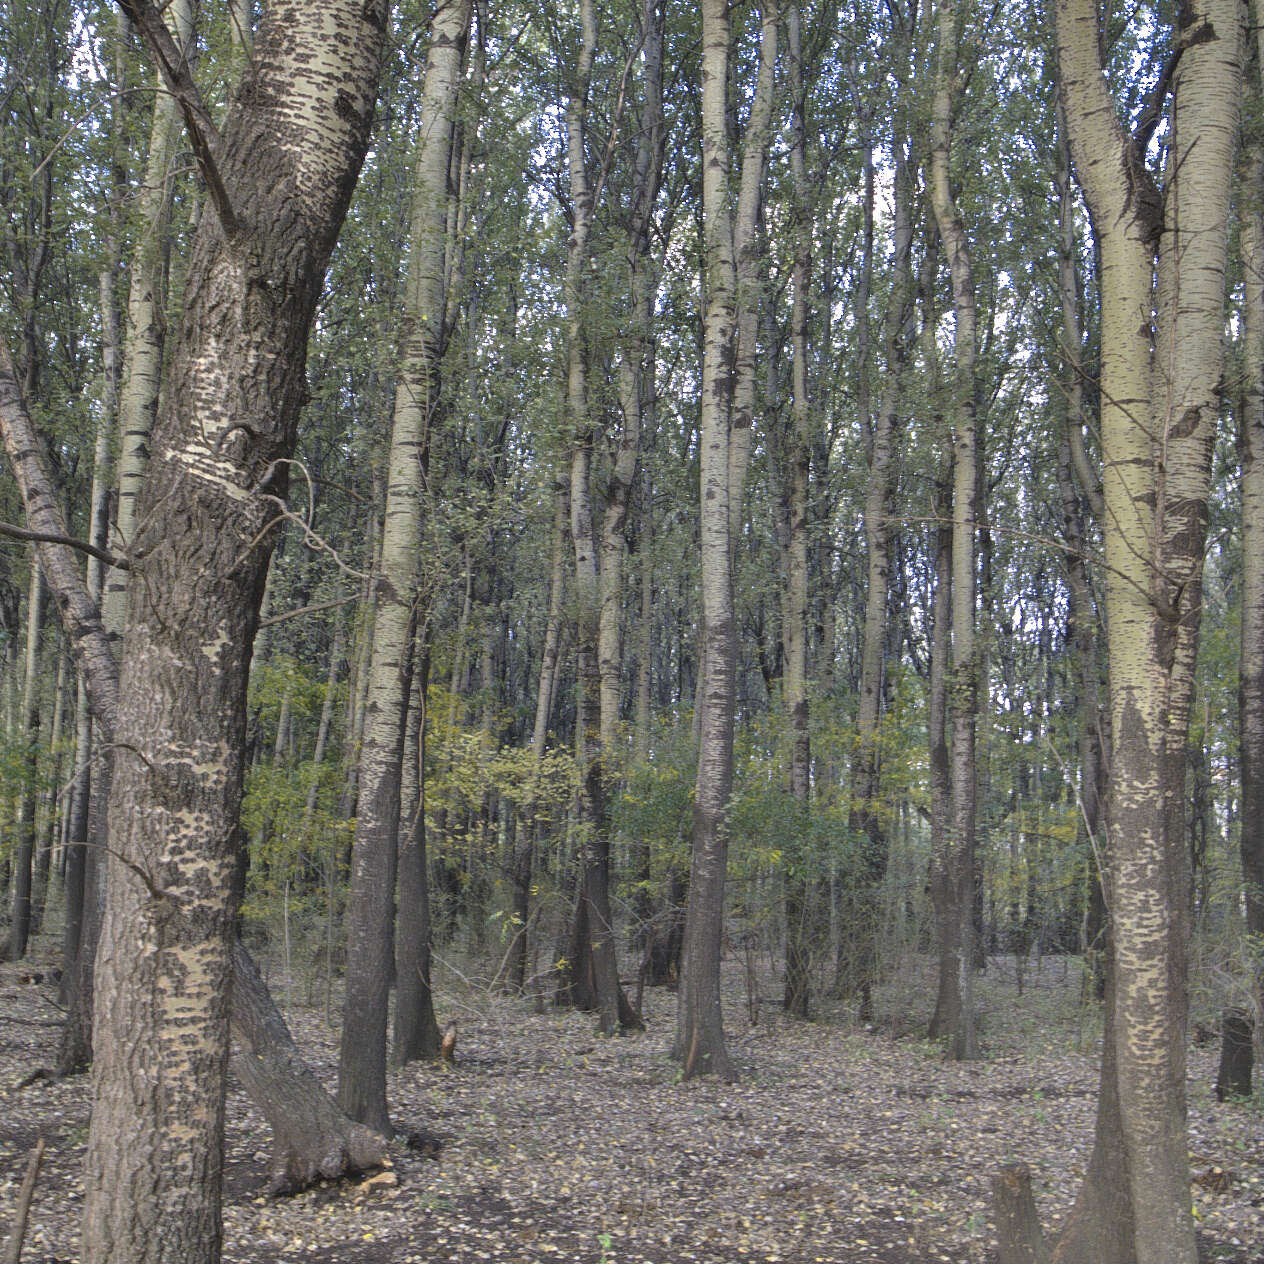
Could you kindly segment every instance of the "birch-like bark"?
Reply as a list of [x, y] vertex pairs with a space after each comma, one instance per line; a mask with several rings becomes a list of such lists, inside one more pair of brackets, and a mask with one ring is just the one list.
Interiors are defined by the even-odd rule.
[[749, 119], [743, 139], [737, 206], [730, 227], [736, 279], [735, 308], [735, 339], [727, 482], [730, 488], [728, 529], [732, 549], [743, 528], [744, 491], [752, 441], [756, 392], [758, 330], [766, 283], [765, 266], [766, 244], [758, 229], [766, 180], [774, 98], [776, 60], [780, 15], [775, 0], [769, 0], [762, 12], [759, 63]]
[[601, 682], [601, 726], [603, 750], [613, 751], [618, 735], [623, 659], [619, 625], [623, 601], [623, 566], [627, 549], [626, 531], [629, 508], [638, 471], [648, 403], [654, 396], [652, 324], [656, 277], [650, 254], [650, 230], [661, 183], [665, 128], [662, 103], [663, 11], [657, 0], [644, 0], [640, 17], [643, 60], [643, 94], [631, 193], [631, 211], [626, 248], [630, 313], [628, 336], [619, 360], [618, 387], [622, 429], [608, 482], [600, 545], [600, 608], [598, 653]]
[[[732, 436], [738, 305], [738, 273], [729, 186], [730, 160], [726, 110], [731, 35], [726, 0], [702, 0], [702, 165], [705, 295], [700, 420], [700, 534], [703, 650], [699, 697], [699, 751], [694, 804], [691, 872], [673, 1054], [681, 1062], [684, 1079], [709, 1072], [730, 1080], [736, 1074], [724, 1041], [720, 992], [720, 962], [727, 860], [727, 810], [732, 788], [736, 645], [732, 583], [732, 498], [741, 494], [734, 466]], [[765, 14], [761, 44], [761, 80], [768, 49], [775, 49], [775, 23]]]
[[[1189, 919], [1189, 864], [1184, 835], [1185, 754], [1199, 620], [1211, 453], [1219, 409], [1228, 199], [1237, 135], [1244, 7], [1238, 0], [1206, 0], [1184, 6], [1176, 34], [1181, 53], [1172, 78], [1168, 177], [1161, 193], [1136, 139], [1123, 133], [1101, 64], [1098, 8], [1084, 0], [1058, 0], [1058, 61], [1069, 143], [1100, 245], [1102, 310], [1101, 413], [1112, 755], [1108, 810], [1114, 950], [1113, 1033], [1117, 1091], [1136, 1259], [1151, 1264], [1191, 1264], [1197, 1257], [1190, 1207], [1184, 1095]], [[1099, 1115], [1110, 1100], [1104, 1086]]]
[[[117, 556], [124, 556], [131, 547], [136, 532], [138, 499], [147, 474], [151, 433], [158, 410], [166, 336], [167, 262], [170, 250], [169, 229], [175, 182], [173, 171], [177, 150], [183, 140], [179, 106], [173, 94], [161, 89], [155, 93], [145, 170], [134, 200], [137, 234], [128, 269], [128, 293], [125, 316], [123, 369], [118, 404], [117, 500], [110, 545]], [[122, 638], [126, 617], [127, 571], [113, 567], [107, 575], [103, 612], [111, 638]], [[194, 35], [193, 0], [175, 0], [163, 13], [173, 41], [186, 53], [192, 51]]]
[[932, 889], [939, 926], [940, 950], [938, 1000], [930, 1028], [932, 1037], [948, 1037], [951, 1057], [968, 1060], [978, 1055], [973, 1008], [973, 909], [976, 796], [975, 750], [979, 684], [975, 630], [976, 594], [977, 425], [975, 399], [976, 305], [970, 249], [949, 176], [954, 107], [958, 86], [958, 36], [961, 19], [956, 0], [941, 0], [937, 13], [936, 84], [930, 130], [929, 182], [932, 206], [951, 272], [954, 319], [954, 370], [950, 396], [953, 453], [952, 612], [952, 672], [948, 687], [951, 775], [950, 824], [943, 851], [933, 859]]
[[428, 465], [428, 447], [439, 396], [444, 330], [448, 179], [454, 109], [471, 9], [469, 0], [439, 0], [432, 16], [422, 106], [423, 127], [414, 180], [410, 264], [401, 337], [401, 360], [396, 388], [376, 616], [373, 627], [365, 726], [359, 761], [359, 794], [347, 911], [347, 967], [339, 1073], [338, 1105], [351, 1117], [389, 1135], [390, 1123], [386, 1097], [387, 1020], [393, 959], [394, 900], [400, 808], [400, 784], [420, 555], [422, 485]]
[[91, 1264], [212, 1264], [220, 1257], [219, 1207], [232, 931], [231, 876], [237, 847], [248, 666], [276, 513], [306, 391], [304, 346], [325, 271], [367, 144], [387, 15], [384, 6], [340, 0], [318, 7], [282, 1], [270, 7], [252, 66], [220, 133], [214, 130], [182, 62], [168, 62], [153, 6], [128, 2], [126, 10], [162, 55], [215, 209], [204, 216], [192, 252], [184, 306], [138, 514], [128, 624], [119, 676], [107, 903], [97, 960], [92, 1117], [85, 1181], [84, 1258]]

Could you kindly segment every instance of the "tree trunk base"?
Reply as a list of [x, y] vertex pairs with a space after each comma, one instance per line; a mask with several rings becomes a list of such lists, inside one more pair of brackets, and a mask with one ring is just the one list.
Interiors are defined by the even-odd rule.
[[1252, 1017], [1245, 1009], [1229, 1008], [1223, 1014], [1221, 1056], [1215, 1089], [1218, 1100], [1222, 1102], [1230, 1098], [1250, 1098], [1252, 1091], [1253, 1049], [1254, 1026]]
[[303, 1061], [284, 1022], [245, 948], [238, 941], [233, 948], [232, 1032], [240, 1051], [232, 1066], [274, 1130], [274, 1146], [267, 1191], [268, 1195], [295, 1194], [322, 1179], [333, 1180], [383, 1167], [389, 1163], [387, 1138], [346, 1116]]

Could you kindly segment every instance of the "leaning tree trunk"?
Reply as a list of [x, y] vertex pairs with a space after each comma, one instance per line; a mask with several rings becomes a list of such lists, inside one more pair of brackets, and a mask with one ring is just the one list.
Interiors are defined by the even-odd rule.
[[[443, 0], [434, 11], [423, 94], [425, 123], [417, 161], [412, 218], [413, 246], [401, 342], [402, 354], [396, 393], [381, 558], [381, 576], [370, 658], [367, 712], [359, 763], [359, 798], [347, 910], [347, 964], [339, 1079], [339, 1105], [353, 1118], [389, 1135], [390, 1125], [385, 1092], [387, 1023], [393, 955], [393, 930], [401, 772], [420, 557], [421, 490], [440, 385], [439, 366], [444, 344], [445, 254], [452, 120], [470, 11], [469, 0]], [[410, 894], [416, 895], [416, 873], [409, 876]]]
[[240, 1054], [232, 1064], [251, 1098], [258, 1104], [273, 1131], [273, 1148], [267, 1192], [274, 1195], [299, 1192], [320, 1179], [336, 1179], [346, 1173], [379, 1168], [387, 1155], [383, 1136], [364, 1125], [351, 1122], [303, 1061], [284, 1020], [262, 980], [252, 959], [238, 941], [233, 944], [233, 983], [231, 1029]]

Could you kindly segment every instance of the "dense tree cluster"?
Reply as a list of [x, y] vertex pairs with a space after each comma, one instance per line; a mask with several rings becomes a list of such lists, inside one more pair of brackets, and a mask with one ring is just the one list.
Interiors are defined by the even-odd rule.
[[[1113, 5], [922, 0], [485, 3], [439, 0], [432, 12], [370, 3], [0, 4], [0, 419], [7, 455], [0, 504], [0, 852], [12, 959], [64, 908], [65, 1072], [94, 1064], [85, 1259], [217, 1259], [222, 1088], [230, 1025], [276, 1134], [275, 1188], [375, 1165], [391, 1128], [385, 1065], [439, 1055], [430, 954], [466, 952], [510, 993], [593, 1012], [602, 1034], [638, 1031], [643, 988], [676, 986], [681, 1073], [733, 1075], [719, 997], [724, 951], [774, 956], [793, 1016], [845, 1011], [869, 1024], [884, 965], [903, 947], [935, 955], [940, 988], [928, 1029], [956, 1059], [980, 1056], [971, 982], [998, 955], [1074, 953], [1106, 1004], [1102, 1082], [1094, 1160], [1058, 1259], [1193, 1262], [1182, 1088], [1189, 1005], [1240, 1035], [1259, 1016], [1264, 899], [1264, 12], [1257, 0]], [[345, 997], [337, 1101], [310, 1077], [246, 950], [284, 953], [283, 986]], [[145, 1228], [156, 1197], [173, 1228]]]

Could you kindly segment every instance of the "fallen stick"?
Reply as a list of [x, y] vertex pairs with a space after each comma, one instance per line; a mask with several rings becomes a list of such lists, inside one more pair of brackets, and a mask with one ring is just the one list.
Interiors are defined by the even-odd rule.
[[26, 1174], [21, 1188], [15, 1213], [14, 1225], [5, 1252], [3, 1264], [19, 1264], [20, 1257], [30, 1208], [45, 1149], [45, 1139], [40, 1136], [30, 1154]]

